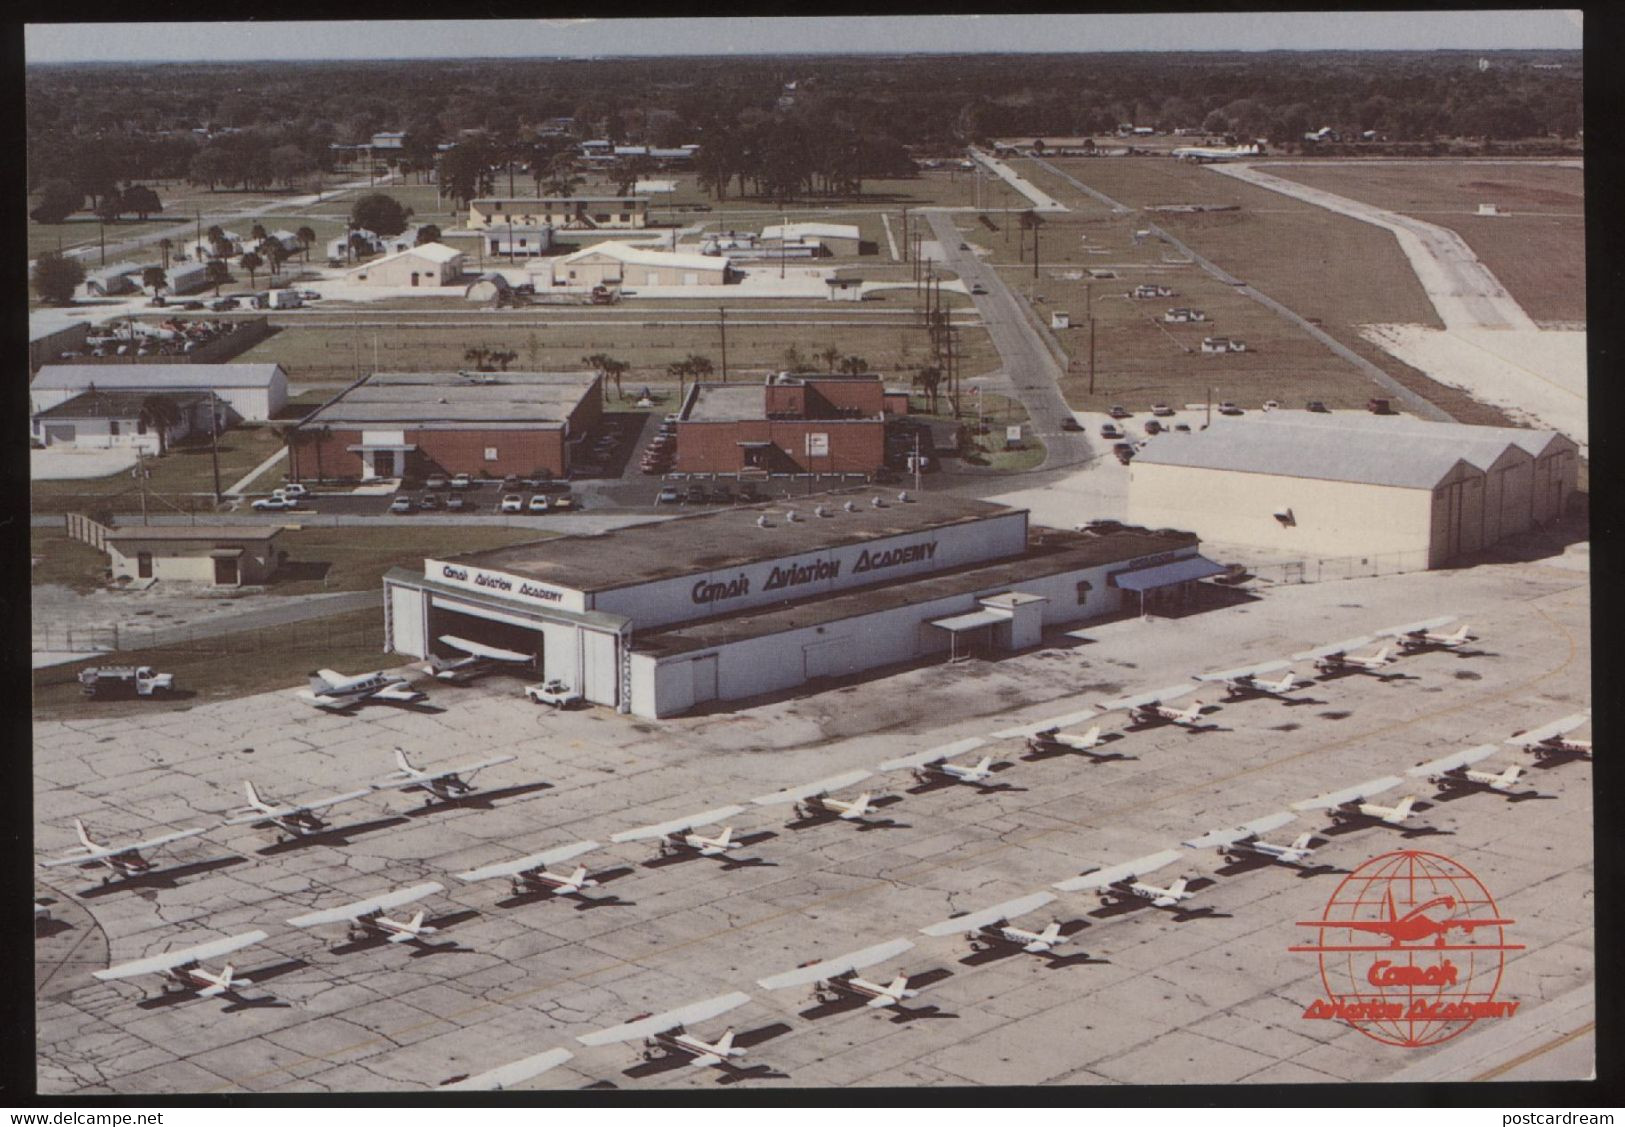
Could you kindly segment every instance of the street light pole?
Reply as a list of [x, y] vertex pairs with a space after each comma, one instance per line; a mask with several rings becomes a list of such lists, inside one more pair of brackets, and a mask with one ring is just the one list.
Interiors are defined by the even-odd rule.
[[726, 327], [725, 320], [726, 311], [724, 306], [719, 306], [719, 329], [721, 344], [721, 376], [723, 382], [727, 382]]

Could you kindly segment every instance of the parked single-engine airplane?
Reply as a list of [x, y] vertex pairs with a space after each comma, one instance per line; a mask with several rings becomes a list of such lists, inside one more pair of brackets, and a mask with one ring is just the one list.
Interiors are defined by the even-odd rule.
[[1192, 161], [1198, 163], [1223, 162], [1256, 157], [1263, 155], [1258, 144], [1227, 148], [1192, 146], [1183, 146], [1172, 149], [1172, 156], [1177, 159]]
[[1009, 921], [1033, 911], [1055, 900], [1057, 896], [1048, 892], [1039, 892], [1021, 898], [994, 905], [982, 910], [946, 920], [920, 929], [926, 936], [939, 937], [963, 933], [971, 934], [973, 946], [982, 949], [998, 944], [1013, 945], [1028, 953], [1049, 954], [1057, 947], [1070, 941], [1069, 937], [1060, 936], [1060, 922], [1052, 922], [1039, 933], [1012, 926]]
[[380, 671], [352, 676], [324, 669], [309, 674], [310, 688], [295, 692], [298, 698], [316, 707], [332, 711], [349, 709], [374, 700], [395, 704], [410, 704], [427, 700], [426, 693], [410, 688], [406, 678]]
[[1377, 636], [1392, 638], [1399, 643], [1403, 654], [1417, 653], [1430, 649], [1455, 649], [1476, 639], [1465, 624], [1452, 633], [1439, 633], [1440, 629], [1455, 621], [1457, 616], [1445, 615], [1410, 624], [1377, 631]]
[[[1200, 683], [1223, 682], [1226, 689], [1226, 702], [1261, 696], [1269, 696], [1284, 699], [1297, 690], [1308, 687], [1311, 682], [1297, 677], [1290, 669], [1287, 661], [1273, 661], [1252, 666], [1197, 675], [1192, 678]], [[1284, 674], [1276, 681], [1265, 679], [1268, 674], [1285, 670]]]
[[1430, 782], [1446, 790], [1486, 789], [1505, 794], [1517, 793], [1515, 788], [1523, 767], [1513, 764], [1498, 772], [1473, 770], [1471, 766], [1501, 751], [1500, 745], [1489, 744], [1453, 753], [1418, 765], [1408, 770], [1407, 775], [1411, 777], [1425, 777]]
[[420, 909], [408, 920], [400, 921], [389, 918], [385, 913], [392, 909], [444, 891], [444, 886], [437, 882], [427, 882], [355, 902], [339, 907], [302, 915], [288, 920], [289, 927], [305, 928], [343, 922], [348, 922], [347, 936], [352, 943], [372, 938], [382, 938], [393, 944], [409, 942], [437, 933], [438, 929], [424, 924], [425, 911]]
[[893, 959], [914, 946], [912, 941], [900, 938], [845, 955], [814, 962], [783, 973], [758, 980], [758, 985], [767, 991], [812, 984], [816, 1001], [827, 1003], [846, 997], [862, 998], [867, 1008], [886, 1008], [918, 996], [919, 990], [907, 988], [908, 975], [898, 975], [885, 985], [857, 977], [856, 971]]
[[101, 877], [103, 885], [115, 877], [124, 878], [149, 872], [154, 868], [153, 863], [141, 854], [141, 850], [152, 850], [176, 841], [201, 835], [206, 831], [202, 828], [192, 828], [121, 846], [106, 846], [93, 840], [80, 819], [74, 818], [74, 824], [82, 845], [66, 856], [40, 862], [41, 866], [48, 868], [67, 865], [73, 865], [84, 868], [104, 867], [108, 872]]
[[1516, 921], [1500, 918], [1478, 918], [1468, 917], [1437, 920], [1426, 914], [1428, 909], [1438, 907], [1453, 911], [1457, 903], [1454, 897], [1447, 895], [1433, 898], [1415, 907], [1402, 916], [1398, 915], [1391, 885], [1386, 890], [1387, 919], [1374, 920], [1343, 920], [1299, 921], [1299, 926], [1341, 929], [1386, 935], [1395, 948], [1433, 937], [1435, 946], [1444, 947], [1448, 931], [1453, 928], [1471, 932], [1474, 928], [1508, 926]]
[[862, 819], [875, 810], [871, 804], [872, 792], [865, 791], [852, 801], [840, 800], [827, 797], [830, 792], [849, 787], [870, 777], [872, 772], [865, 770], [858, 770], [752, 799], [753, 803], [760, 805], [795, 803], [795, 813], [798, 818], [806, 819], [828, 815], [851, 821]]
[[1194, 894], [1186, 891], [1187, 878], [1181, 877], [1165, 888], [1142, 882], [1138, 878], [1178, 861], [1182, 855], [1177, 850], [1165, 850], [1126, 863], [1099, 869], [1056, 883], [1051, 887], [1068, 892], [1095, 890], [1102, 904], [1121, 903], [1133, 899], [1148, 900], [1154, 907], [1168, 908], [1192, 898]]
[[464, 1079], [440, 1085], [436, 1091], [488, 1091], [509, 1089], [520, 1083], [533, 1078], [572, 1059], [574, 1055], [569, 1050], [558, 1048], [533, 1055]]
[[252, 985], [250, 980], [235, 977], [234, 966], [227, 961], [219, 974], [211, 973], [201, 965], [204, 961], [231, 953], [267, 939], [267, 932], [256, 930], [231, 937], [213, 940], [190, 947], [121, 964], [93, 973], [94, 978], [105, 981], [151, 973], [163, 975], [163, 993], [192, 993], [202, 998], [233, 994], [238, 987]]
[[251, 824], [257, 827], [274, 827], [282, 834], [297, 838], [323, 832], [329, 825], [314, 812], [371, 794], [371, 788], [363, 788], [308, 803], [276, 805], [261, 799], [251, 781], [245, 781], [244, 786], [249, 805], [237, 809], [242, 813], [224, 820], [225, 825]]
[[1368, 673], [1382, 676], [1382, 670], [1392, 662], [1390, 646], [1383, 646], [1371, 655], [1357, 655], [1350, 652], [1375, 642], [1373, 635], [1364, 635], [1318, 647], [1291, 656], [1293, 661], [1313, 660], [1315, 669], [1323, 675], [1338, 676], [1353, 673]]
[[584, 1045], [597, 1046], [643, 1038], [642, 1058], [652, 1060], [658, 1051], [690, 1057], [688, 1064], [693, 1067], [706, 1067], [721, 1064], [728, 1059], [745, 1056], [745, 1050], [734, 1046], [734, 1031], [730, 1028], [716, 1042], [709, 1042], [687, 1031], [687, 1026], [721, 1015], [749, 1002], [751, 996], [742, 992], [734, 992], [655, 1015], [642, 1017], [621, 1025], [576, 1037]]
[[992, 756], [984, 756], [974, 765], [956, 764], [948, 761], [952, 756], [977, 749], [988, 743], [981, 738], [971, 738], [952, 744], [884, 762], [879, 765], [879, 771], [912, 769], [921, 783], [944, 779], [980, 786], [986, 784], [993, 774], [991, 768]]
[[666, 856], [678, 851], [685, 851], [708, 857], [725, 855], [729, 851], [740, 848], [742, 844], [732, 839], [733, 826], [725, 826], [721, 834], [709, 838], [692, 832], [694, 827], [720, 824], [745, 810], [744, 806], [734, 805], [708, 811], [658, 824], [621, 832], [610, 836], [610, 842], [621, 843], [660, 838], [660, 856]]
[[1335, 823], [1345, 823], [1363, 820], [1377, 821], [1392, 825], [1401, 825], [1410, 817], [1416, 796], [1407, 794], [1394, 806], [1384, 806], [1370, 802], [1369, 798], [1401, 784], [1403, 780], [1396, 776], [1386, 776], [1348, 788], [1292, 804], [1293, 811], [1327, 810]]
[[1562, 755], [1579, 756], [1590, 759], [1592, 752], [1592, 741], [1569, 738], [1567, 733], [1582, 727], [1591, 721], [1591, 714], [1586, 710], [1509, 738], [1504, 743], [1520, 747], [1535, 754], [1539, 758]]
[[1100, 704], [1100, 709], [1105, 712], [1129, 710], [1131, 723], [1138, 725], [1151, 725], [1167, 723], [1193, 729], [1201, 722], [1203, 704], [1202, 700], [1194, 700], [1188, 708], [1178, 709], [1162, 702], [1184, 696], [1194, 691], [1194, 686], [1176, 685]]
[[547, 892], [560, 896], [574, 896], [584, 889], [597, 886], [599, 882], [589, 878], [587, 868], [579, 866], [568, 876], [551, 873], [546, 866], [566, 861], [599, 848], [597, 841], [583, 841], [457, 874], [459, 880], [471, 882], [509, 877], [514, 895]]
[[1215, 830], [1182, 844], [1191, 849], [1217, 848], [1229, 863], [1243, 860], [1250, 856], [1263, 857], [1271, 861], [1291, 866], [1301, 866], [1314, 850], [1315, 833], [1303, 832], [1290, 845], [1280, 845], [1263, 840], [1261, 836], [1294, 820], [1296, 816], [1288, 811], [1262, 817], [1235, 827]]
[[451, 635], [442, 635], [437, 641], [461, 652], [464, 656], [457, 658], [446, 658], [431, 654], [429, 661], [434, 676], [438, 679], [456, 682], [466, 682], [483, 675], [504, 670], [519, 672], [535, 668], [536, 655], [499, 648]]
[[424, 803], [430, 803], [437, 799], [448, 801], [459, 798], [477, 789], [468, 779], [480, 770], [512, 761], [518, 757], [510, 754], [452, 767], [427, 770], [416, 768], [408, 762], [403, 749], [396, 747], [395, 754], [398, 770], [381, 780], [370, 784], [373, 789], [416, 789], [425, 792]]

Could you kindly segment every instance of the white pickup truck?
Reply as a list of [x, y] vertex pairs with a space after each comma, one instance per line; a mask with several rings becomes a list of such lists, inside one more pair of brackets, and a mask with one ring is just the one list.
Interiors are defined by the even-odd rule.
[[550, 704], [561, 710], [581, 701], [583, 697], [581, 693], [559, 679], [552, 679], [538, 685], [525, 686], [524, 692], [527, 697], [539, 704]]
[[149, 666], [106, 666], [82, 669], [78, 676], [84, 695], [93, 697], [125, 693], [141, 697], [169, 694], [174, 691], [174, 675], [169, 673], [159, 673]]

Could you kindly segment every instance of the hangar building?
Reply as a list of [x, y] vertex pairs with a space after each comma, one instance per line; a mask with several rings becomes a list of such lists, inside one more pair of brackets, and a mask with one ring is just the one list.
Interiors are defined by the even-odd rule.
[[954, 658], [1036, 646], [1044, 629], [1109, 615], [1122, 607], [1125, 592], [1174, 591], [1223, 569], [1199, 556], [1197, 538], [1189, 533], [1121, 528], [1100, 534], [1029, 527], [1027, 510], [944, 495], [892, 500], [825, 494], [791, 510], [782, 503], [762, 504], [424, 562], [423, 571], [395, 568], [384, 576], [387, 650], [418, 659], [449, 651], [440, 639], [449, 634], [535, 654], [535, 674], [579, 688], [587, 700], [650, 718], [674, 716], [709, 701], [740, 699], [936, 655]]
[[1295, 558], [1402, 555], [1432, 569], [1562, 516], [1577, 485], [1577, 445], [1557, 432], [1430, 422], [1404, 417], [1275, 414], [1251, 419], [1217, 421], [1200, 433], [1165, 433], [1147, 443], [1131, 464], [1127, 516], [1134, 523], [1190, 529], [1206, 540], [1278, 550]]

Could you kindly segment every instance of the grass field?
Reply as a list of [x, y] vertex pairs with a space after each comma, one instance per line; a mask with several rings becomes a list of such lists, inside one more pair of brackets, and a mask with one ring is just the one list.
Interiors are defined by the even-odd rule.
[[402, 525], [294, 528], [279, 537], [279, 545], [289, 557], [267, 588], [270, 593], [288, 595], [379, 589], [383, 573], [393, 566], [416, 566], [426, 557], [484, 550], [552, 538], [558, 533], [522, 528], [476, 526]]
[[[147, 459], [149, 507], [151, 513], [212, 511], [213, 472], [210, 445], [206, 439], [170, 449], [165, 455]], [[102, 478], [30, 481], [30, 498], [35, 513], [86, 512], [98, 509], [124, 514], [141, 512], [141, 493], [129, 471]], [[235, 427], [219, 435], [220, 486], [226, 489], [284, 445], [270, 426]]]
[[65, 585], [81, 595], [100, 588], [108, 565], [106, 556], [89, 545], [71, 538], [61, 529], [31, 528], [30, 533], [31, 585]]
[[[1528, 164], [1476, 164], [1468, 161], [1385, 165], [1315, 167], [1307, 164], [1268, 165], [1268, 170], [1280, 176], [1447, 227], [1459, 233], [1533, 319], [1549, 323], [1585, 322], [1586, 314], [1584, 182], [1583, 170]], [[1492, 203], [1508, 214], [1490, 217], [1475, 214], [1479, 203]]]

